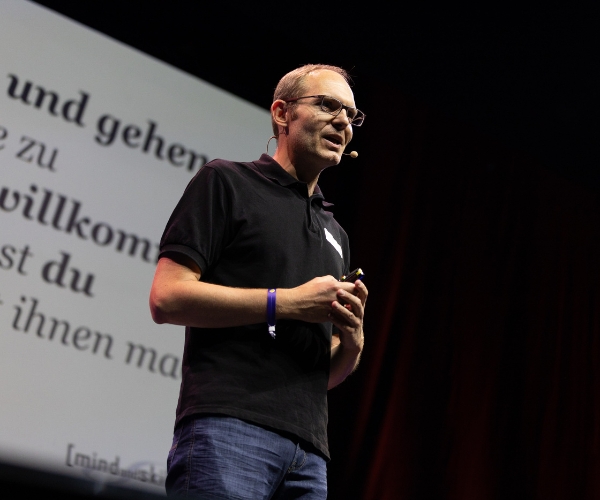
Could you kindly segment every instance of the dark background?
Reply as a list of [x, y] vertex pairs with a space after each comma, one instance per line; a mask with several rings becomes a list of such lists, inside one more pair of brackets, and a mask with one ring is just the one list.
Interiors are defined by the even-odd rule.
[[441, 5], [413, 1], [409, 5], [369, 2], [367, 6], [350, 3], [335, 5], [278, 5], [274, 2], [229, 3], [180, 0], [153, 2], [142, 0], [87, 2], [73, 2], [66, 0], [43, 0], [39, 3], [267, 109], [270, 105], [274, 88], [281, 76], [301, 64], [316, 62], [339, 65], [349, 70], [354, 77], [358, 105], [365, 108], [368, 82], [387, 82], [394, 91], [387, 96], [390, 127], [397, 112], [398, 94], [437, 110], [488, 135], [501, 139], [504, 144], [533, 153], [549, 167], [559, 169], [564, 174], [600, 185], [594, 109], [598, 85], [598, 7], [590, 3], [545, 2], [544, 6], [520, 2], [518, 6], [461, 4]]
[[370, 293], [366, 315], [366, 347], [360, 369], [330, 395], [330, 441], [333, 458], [329, 468], [330, 499], [411, 499], [600, 498], [600, 384], [599, 203], [600, 175], [593, 105], [598, 86], [597, 11], [590, 6], [552, 2], [539, 5], [429, 5], [418, 1], [408, 6], [369, 2], [365, 4], [233, 4], [187, 1], [71, 2], [46, 0], [37, 2], [268, 109], [277, 79], [300, 64], [317, 62], [344, 66], [353, 75], [356, 103], [368, 116], [351, 145], [361, 154], [324, 173], [320, 185], [350, 237], [354, 265], [363, 267]]

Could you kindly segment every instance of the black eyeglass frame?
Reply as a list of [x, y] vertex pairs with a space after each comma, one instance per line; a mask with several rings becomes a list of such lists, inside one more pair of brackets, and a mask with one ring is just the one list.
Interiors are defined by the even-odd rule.
[[[339, 115], [342, 110], [346, 110], [349, 122], [354, 126], [359, 127], [363, 125], [366, 114], [355, 107], [345, 105], [338, 99], [328, 95], [319, 94], [321, 95], [316, 95], [304, 96], [288, 99], [283, 99], [285, 103], [295, 102], [301, 99], [310, 98], [320, 98], [321, 100], [319, 104], [321, 110], [335, 117]], [[323, 103], [325, 98], [331, 99], [339, 103], [340, 106], [338, 110], [331, 112], [324, 108]], [[351, 109], [356, 110], [356, 115], [354, 118], [350, 118], [347, 111]], [[360, 119], [359, 123], [355, 123], [355, 120]]]

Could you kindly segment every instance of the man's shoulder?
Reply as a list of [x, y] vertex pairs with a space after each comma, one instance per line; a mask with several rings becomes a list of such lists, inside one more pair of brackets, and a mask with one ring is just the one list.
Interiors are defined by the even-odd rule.
[[246, 162], [229, 160], [218, 158], [212, 160], [204, 165], [201, 170], [205, 169], [208, 171], [214, 171], [225, 176], [236, 176], [246, 174], [250, 171], [259, 171], [253, 162]]

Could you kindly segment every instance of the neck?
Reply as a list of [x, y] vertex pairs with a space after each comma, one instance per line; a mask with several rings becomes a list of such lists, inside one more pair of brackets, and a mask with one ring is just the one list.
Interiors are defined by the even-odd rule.
[[320, 170], [316, 170], [308, 165], [303, 164], [301, 161], [293, 161], [285, 148], [278, 146], [273, 156], [273, 159], [278, 162], [280, 166], [296, 179], [306, 183], [307, 185], [309, 196], [312, 196], [320, 175]]

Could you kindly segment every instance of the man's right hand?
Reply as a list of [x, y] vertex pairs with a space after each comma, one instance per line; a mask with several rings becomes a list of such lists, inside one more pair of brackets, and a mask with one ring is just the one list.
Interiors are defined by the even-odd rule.
[[277, 292], [277, 319], [293, 319], [302, 320], [308, 322], [326, 322], [331, 321], [329, 316], [332, 311], [332, 302], [340, 302], [338, 293], [341, 289], [348, 293], [355, 294], [355, 287], [353, 283], [341, 282], [332, 276], [325, 276], [315, 278], [297, 287], [289, 289], [279, 289]]

